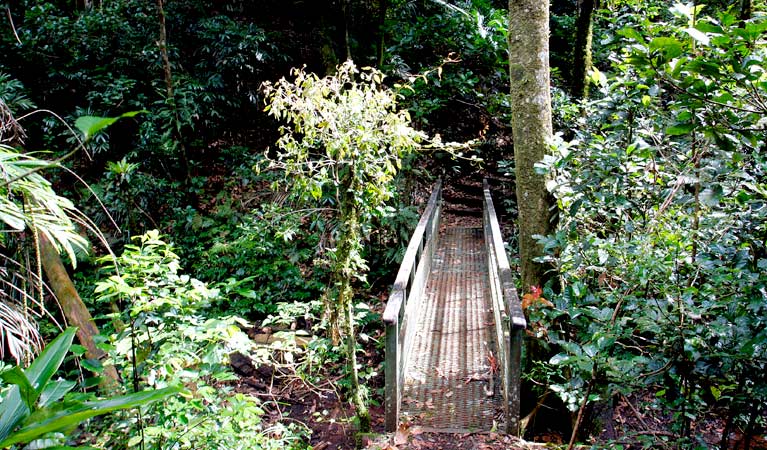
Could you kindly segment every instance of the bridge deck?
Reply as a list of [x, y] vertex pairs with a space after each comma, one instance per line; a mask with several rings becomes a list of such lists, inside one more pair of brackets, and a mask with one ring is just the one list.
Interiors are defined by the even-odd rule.
[[421, 311], [410, 357], [406, 367], [402, 405], [404, 418], [412, 424], [444, 431], [490, 431], [502, 407], [499, 382], [495, 379], [495, 333], [491, 297], [488, 285], [487, 256], [482, 228], [449, 228], [441, 232], [432, 267], [422, 300]]

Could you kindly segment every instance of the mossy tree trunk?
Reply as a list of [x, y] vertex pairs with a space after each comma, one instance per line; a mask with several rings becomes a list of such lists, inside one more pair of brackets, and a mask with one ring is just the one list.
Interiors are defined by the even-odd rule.
[[[58, 252], [45, 236], [40, 234], [40, 254], [41, 264], [46, 275], [50, 286], [56, 297], [69, 324], [77, 327], [77, 336], [80, 343], [86, 350], [85, 356], [89, 359], [101, 360], [107, 354], [96, 346], [94, 338], [99, 332], [89, 311], [79, 295], [69, 276]], [[103, 373], [106, 380], [105, 386], [118, 385], [119, 377], [114, 366], [105, 366]]]
[[578, 0], [578, 13], [576, 25], [575, 48], [574, 46], [572, 81], [572, 95], [577, 98], [587, 98], [589, 94], [589, 83], [587, 79], [592, 64], [593, 18], [597, 0]]
[[509, 0], [509, 47], [512, 111], [512, 125], [516, 170], [516, 186], [519, 215], [519, 239], [521, 266], [521, 285], [523, 292], [529, 292], [532, 286], [542, 286], [545, 281], [547, 267], [533, 260], [542, 255], [542, 248], [533, 236], [548, 234], [552, 228], [550, 217], [551, 200], [546, 190], [544, 176], [536, 173], [534, 165], [541, 160], [548, 151], [548, 144], [552, 134], [549, 63], [549, 4], [538, 0]]
[[326, 298], [326, 311], [330, 311], [330, 319], [333, 324], [333, 329], [342, 332], [351, 381], [351, 394], [359, 424], [359, 432], [368, 433], [371, 428], [371, 420], [366, 401], [366, 397], [360, 382], [356, 354], [357, 342], [354, 324], [354, 290], [352, 283], [361, 269], [357, 261], [360, 257], [361, 243], [361, 238], [360, 214], [353, 195], [359, 186], [353, 180], [343, 184], [350, 187], [340, 194], [339, 206], [341, 215], [341, 221], [335, 263], [332, 270], [336, 288], [336, 298]]

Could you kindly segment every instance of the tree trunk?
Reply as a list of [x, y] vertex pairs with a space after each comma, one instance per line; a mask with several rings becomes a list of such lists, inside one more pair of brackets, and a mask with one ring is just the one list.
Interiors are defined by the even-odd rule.
[[745, 21], [752, 19], [753, 9], [753, 0], [741, 0], [741, 9], [740, 20]]
[[171, 67], [167, 50], [167, 33], [165, 15], [163, 3], [163, 0], [156, 0], [160, 28], [159, 33], [159, 38], [157, 42], [157, 45], [159, 49], [163, 63], [164, 76], [166, 87], [166, 92], [168, 99], [173, 99], [173, 87]]
[[589, 83], [587, 79], [589, 71], [592, 66], [593, 15], [596, 5], [596, 0], [578, 0], [578, 16], [576, 26], [576, 35], [573, 59], [572, 86], [572, 95], [577, 98], [587, 98], [589, 94]]
[[509, 0], [510, 19], [509, 28], [509, 54], [511, 87], [512, 125], [516, 170], [516, 187], [519, 216], [519, 238], [521, 269], [521, 286], [524, 293], [529, 292], [532, 286], [543, 286], [548, 267], [533, 260], [544, 253], [533, 235], [547, 235], [553, 227], [550, 218], [551, 201], [545, 186], [545, 177], [536, 173], [534, 167], [548, 152], [548, 143], [552, 134], [549, 62], [549, 3], [538, 0]]
[[[354, 303], [354, 290], [352, 284], [355, 274], [359, 269], [354, 262], [356, 249], [361, 239], [361, 233], [358, 210], [355, 205], [355, 200], [347, 193], [343, 193], [340, 202], [342, 230], [340, 234], [336, 258], [333, 269], [333, 276], [338, 290], [336, 299], [327, 296], [325, 309], [329, 312], [331, 325], [334, 341], [342, 334], [345, 342], [346, 356], [350, 369], [352, 403], [355, 407], [360, 433], [369, 433], [371, 428], [371, 418], [366, 403], [365, 395], [360, 384], [356, 354], [356, 336], [353, 311]], [[346, 192], [356, 192], [356, 189], [350, 189]]]
[[[90, 313], [80, 297], [67, 272], [58, 252], [45, 236], [40, 234], [40, 255], [41, 263], [51, 288], [55, 294], [58, 301], [69, 324], [77, 327], [77, 336], [79, 341], [86, 349], [85, 356], [89, 359], [101, 360], [107, 354], [96, 346], [94, 338], [99, 332]], [[114, 366], [105, 366], [103, 374], [107, 380], [107, 385], [112, 384], [116, 385], [119, 381], [119, 377]]]
[[378, 68], [381, 69], [385, 61], [385, 39], [386, 19], [388, 8], [389, 0], [379, 0], [379, 21], [378, 58]]
[[349, 0], [342, 0], [343, 31], [344, 35], [343, 38], [343, 42], [345, 50], [346, 57], [346, 61], [352, 60], [351, 48], [350, 37], [350, 30], [349, 32], [350, 25], [349, 20], [350, 22]]
[[164, 81], [165, 80], [167, 100], [170, 104], [174, 113], [174, 121], [172, 131], [172, 135], [176, 142], [178, 153], [184, 173], [183, 175], [185, 183], [189, 184], [191, 180], [191, 170], [189, 160], [183, 138], [177, 105], [175, 101], [172, 71], [167, 49], [167, 40], [166, 17], [164, 9], [164, 0], [156, 0], [159, 24], [159, 37], [156, 43], [159, 49], [163, 63]]

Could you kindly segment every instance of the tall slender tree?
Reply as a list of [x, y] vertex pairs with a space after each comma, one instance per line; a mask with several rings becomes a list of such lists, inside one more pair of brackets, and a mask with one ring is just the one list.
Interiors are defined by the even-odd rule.
[[572, 95], [578, 98], [586, 98], [589, 94], [589, 84], [587, 80], [588, 73], [592, 66], [593, 15], [597, 4], [597, 0], [578, 0], [578, 13], [576, 25], [576, 29], [575, 44], [573, 56], [572, 87]]
[[536, 173], [534, 166], [547, 154], [552, 131], [549, 56], [549, 5], [547, 1], [533, 0], [509, 0], [509, 62], [511, 85], [512, 113], [512, 125], [516, 170], [516, 184], [519, 215], [519, 240], [522, 275], [521, 280], [523, 291], [527, 291], [533, 286], [540, 286], [545, 282], [546, 268], [533, 260], [542, 255], [542, 248], [537, 242], [535, 235], [546, 235], [552, 228], [550, 217], [551, 200], [546, 190], [544, 176]]

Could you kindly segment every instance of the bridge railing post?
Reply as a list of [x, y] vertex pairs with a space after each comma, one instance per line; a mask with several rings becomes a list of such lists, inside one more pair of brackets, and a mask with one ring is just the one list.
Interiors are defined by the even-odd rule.
[[[385, 366], [385, 407], [386, 411], [385, 424], [386, 429], [390, 431], [397, 429], [399, 413], [401, 406], [401, 396], [399, 379], [401, 371], [401, 366], [398, 349], [400, 345], [399, 332], [400, 318], [398, 313], [392, 322], [385, 322], [385, 353], [386, 357]], [[396, 289], [391, 294], [390, 300], [399, 301], [404, 295], [403, 289]]]
[[385, 374], [385, 398], [386, 416], [385, 420], [386, 430], [391, 432], [397, 429], [400, 415], [404, 374], [414, 334], [420, 315], [420, 299], [428, 277], [438, 234], [441, 211], [441, 180], [438, 180], [433, 189], [430, 198], [407, 247], [383, 315], [386, 335]]
[[519, 421], [520, 407], [521, 357], [523, 334], [526, 327], [526, 322], [513, 280], [501, 233], [500, 227], [490, 192], [489, 182], [483, 180], [484, 208], [483, 214], [486, 244], [489, 262], [489, 274], [497, 334], [499, 367], [504, 399], [504, 412], [506, 416], [506, 431], [516, 435], [520, 434], [520, 425]]

